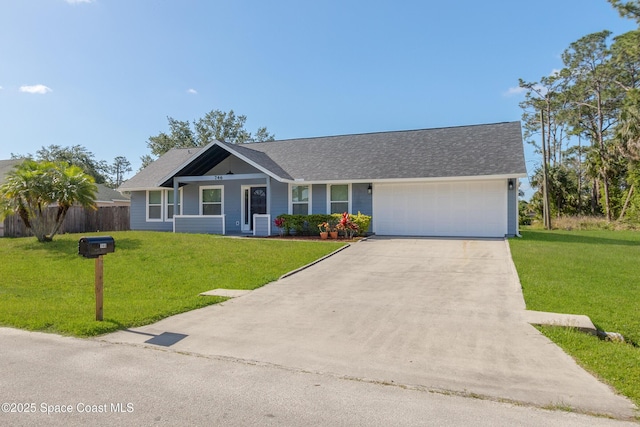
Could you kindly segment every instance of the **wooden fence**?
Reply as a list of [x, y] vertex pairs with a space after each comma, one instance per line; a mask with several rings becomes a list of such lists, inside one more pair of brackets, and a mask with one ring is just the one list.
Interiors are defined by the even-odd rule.
[[[104, 231], [122, 231], [130, 229], [129, 206], [114, 206], [100, 207], [96, 210], [88, 209], [78, 206], [73, 206], [68, 212], [58, 234], [69, 233], [101, 232]], [[11, 215], [4, 219], [4, 236], [11, 237], [15, 237], [32, 236], [31, 230], [27, 230], [23, 222], [18, 215]], [[54, 206], [47, 209], [47, 221], [54, 221], [57, 210]]]

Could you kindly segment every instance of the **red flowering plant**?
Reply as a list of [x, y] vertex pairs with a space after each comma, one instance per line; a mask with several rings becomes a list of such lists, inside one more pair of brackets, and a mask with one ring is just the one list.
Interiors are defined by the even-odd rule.
[[351, 220], [350, 215], [346, 212], [344, 212], [336, 228], [340, 230], [344, 231], [346, 237], [350, 239], [357, 233], [359, 228], [357, 224]]
[[281, 236], [283, 236], [284, 232], [285, 223], [285, 219], [280, 217], [279, 217], [274, 220], [274, 222], [275, 226], [279, 228], [280, 237]]

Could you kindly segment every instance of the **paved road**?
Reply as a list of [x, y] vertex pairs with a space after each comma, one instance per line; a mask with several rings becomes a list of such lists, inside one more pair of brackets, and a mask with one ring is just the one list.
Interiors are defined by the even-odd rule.
[[205, 426], [427, 426], [551, 426], [574, 427], [594, 426], [614, 427], [633, 426], [637, 424], [557, 411], [550, 411], [478, 399], [473, 399], [340, 378], [332, 375], [312, 373], [239, 360], [177, 353], [160, 347], [145, 348], [0, 328], [0, 403], [15, 403], [36, 411], [31, 413], [6, 413], [0, 410], [0, 426], [173, 426], [182, 425]]
[[[500, 240], [408, 239], [376, 238], [359, 243], [304, 271], [222, 304], [172, 317], [152, 325], [102, 337], [105, 342], [147, 346], [164, 338], [175, 338], [176, 342], [163, 348], [176, 351], [259, 364], [289, 372], [301, 372], [332, 379], [347, 378], [355, 383], [390, 384], [413, 389], [476, 396], [545, 407], [570, 407], [580, 411], [624, 417], [635, 415], [634, 406], [580, 368], [563, 352], [524, 321], [524, 302], [506, 243]], [[222, 284], [210, 283], [212, 289]]]

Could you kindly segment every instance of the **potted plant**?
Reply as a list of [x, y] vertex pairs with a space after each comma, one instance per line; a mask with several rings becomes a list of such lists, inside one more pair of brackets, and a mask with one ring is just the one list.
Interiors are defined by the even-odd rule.
[[331, 238], [332, 239], [336, 239], [338, 238], [338, 234], [337, 225], [336, 221], [332, 220], [330, 221], [329, 222], [329, 234]]
[[325, 222], [318, 224], [318, 226], [320, 233], [320, 238], [324, 240], [328, 238], [329, 226], [330, 225], [326, 222]]

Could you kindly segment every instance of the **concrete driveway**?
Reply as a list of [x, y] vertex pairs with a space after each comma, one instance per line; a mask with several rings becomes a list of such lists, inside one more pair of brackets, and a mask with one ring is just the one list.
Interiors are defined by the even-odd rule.
[[[107, 335], [99, 338], [109, 342], [154, 346], [158, 343], [172, 350], [273, 366], [292, 371], [311, 372], [342, 378], [448, 393], [483, 397], [548, 407], [571, 407], [582, 411], [626, 417], [634, 416], [634, 405], [584, 371], [567, 355], [524, 320], [524, 301], [506, 242], [501, 240], [374, 238], [356, 244], [309, 268], [225, 303], [178, 315], [148, 326]], [[222, 284], [211, 283], [208, 287], [213, 289]]]

